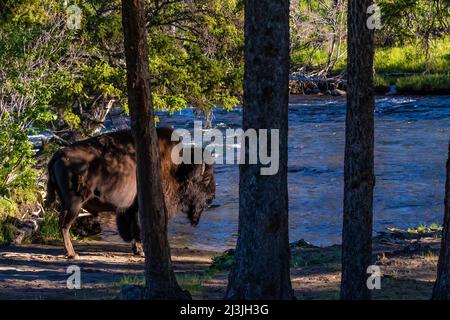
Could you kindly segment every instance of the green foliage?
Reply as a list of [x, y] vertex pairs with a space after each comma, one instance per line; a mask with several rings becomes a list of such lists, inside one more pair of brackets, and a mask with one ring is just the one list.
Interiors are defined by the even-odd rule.
[[[211, 278], [211, 275], [202, 274], [182, 273], [176, 273], [176, 278], [178, 283], [182, 288], [191, 292], [197, 292], [201, 291], [203, 287], [205, 282]], [[122, 287], [128, 285], [145, 286], [145, 279], [143, 276], [139, 276], [123, 276], [120, 280], [118, 286]]]
[[0, 245], [9, 245], [14, 238], [15, 234], [15, 228], [8, 219], [8, 217], [20, 217], [20, 214], [24, 212], [34, 205], [38, 200], [38, 194], [33, 185], [32, 187], [18, 187], [14, 189], [9, 190], [8, 196], [0, 196]]
[[435, 223], [429, 225], [421, 224], [418, 226], [409, 228], [405, 230], [396, 228], [386, 228], [387, 232], [380, 232], [377, 238], [380, 239], [387, 239], [406, 240], [410, 240], [414, 239], [415, 240], [424, 237], [429, 237], [438, 238], [442, 236], [442, 226]]
[[50, 211], [45, 213], [42, 220], [39, 225], [38, 233], [35, 240], [40, 242], [45, 243], [53, 241], [58, 241], [62, 240], [61, 231], [59, 225], [59, 220], [58, 215], [55, 211]]
[[[229, 109], [238, 104], [242, 89], [242, 58], [243, 38], [242, 30], [238, 27], [241, 21], [242, 11], [237, 2], [233, 1], [223, 2], [216, 1], [208, 2], [209, 11], [204, 9], [203, 2], [198, 1], [193, 8], [181, 3], [169, 5], [161, 17], [156, 17], [149, 29], [149, 56], [153, 87], [153, 100], [156, 109], [167, 109], [171, 112], [178, 111], [190, 105], [198, 108], [206, 113], [213, 107], [219, 105]], [[173, 32], [161, 32], [160, 24], [165, 24], [167, 18], [192, 15], [196, 18], [186, 18], [186, 25], [173, 28]]]
[[377, 48], [375, 55], [375, 68], [378, 73], [405, 72], [419, 72], [442, 73], [449, 72], [450, 68], [450, 37], [446, 37], [442, 39], [434, 41], [430, 48], [430, 54], [428, 57], [423, 50], [420, 50], [420, 43], [413, 43], [409, 45], [385, 48]]
[[0, 196], [7, 197], [10, 195], [10, 191], [16, 188], [28, 188], [33, 186], [36, 181], [36, 171], [30, 167], [36, 162], [33, 158], [33, 150], [27, 136], [27, 132], [22, 129], [18, 123], [12, 122], [9, 115], [4, 115], [3, 119], [0, 116]]
[[200, 292], [203, 288], [204, 285], [206, 281], [210, 279], [210, 276], [200, 275], [201, 274], [181, 273], [177, 273], [176, 275], [177, 281], [182, 288], [191, 292]]
[[4, 220], [0, 219], [0, 246], [9, 245], [12, 241], [14, 238], [15, 233], [14, 231], [14, 227], [9, 223]]
[[432, 232], [441, 231], [443, 230], [442, 226], [437, 224], [438, 223], [433, 223], [429, 225], [421, 224], [419, 226], [407, 229], [406, 232], [410, 233], [419, 234], [428, 234]]
[[0, 221], [4, 219], [8, 216], [12, 216], [17, 214], [18, 210], [18, 205], [12, 200], [7, 197], [1, 196], [0, 199]]
[[313, 247], [303, 248], [296, 251], [292, 256], [290, 263], [291, 267], [311, 267], [318, 266], [327, 267], [331, 270], [336, 270], [341, 258], [341, 250], [339, 246], [332, 246], [323, 248], [317, 247]]
[[[448, 18], [450, 7], [450, 2], [443, 0], [430, 1], [426, 0], [381, 0], [376, 2], [381, 8], [381, 18], [382, 28], [376, 32], [376, 49], [375, 64], [377, 72], [415, 72], [448, 73], [450, 46]], [[300, 0], [292, 2], [291, 15], [291, 66], [294, 70], [301, 69], [306, 73], [310, 72], [322, 74], [330, 73], [334, 74], [345, 71], [346, 65], [346, 30], [346, 20], [347, 1], [321, 0]]]
[[130, 285], [144, 286], [145, 284], [145, 278], [142, 276], [130, 276], [126, 275], [121, 278], [119, 284], [118, 284], [120, 287]]
[[383, 27], [377, 34], [378, 45], [402, 45], [406, 43], [420, 41], [423, 48], [428, 51], [428, 46], [431, 40], [448, 35], [448, 20], [450, 4], [447, 0], [436, 0], [432, 1], [426, 0], [381, 0], [377, 3], [381, 6], [382, 21]]
[[301, 47], [292, 53], [291, 58], [291, 67], [294, 69], [298, 69], [303, 66], [308, 66], [312, 69], [318, 69], [322, 68], [325, 64], [327, 60], [327, 52], [324, 50], [317, 50], [316, 48], [307, 46], [306, 45]]
[[213, 261], [211, 267], [210, 265], [210, 269], [220, 271], [227, 270], [231, 270], [235, 263], [234, 251], [233, 251], [227, 250], [229, 251], [226, 251], [221, 255], [213, 257]]

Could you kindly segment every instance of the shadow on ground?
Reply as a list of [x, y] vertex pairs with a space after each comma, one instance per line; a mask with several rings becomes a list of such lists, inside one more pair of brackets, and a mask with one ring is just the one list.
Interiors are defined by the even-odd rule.
[[[0, 299], [114, 299], [125, 284], [143, 284], [144, 258], [131, 255], [129, 244], [122, 243], [111, 243], [98, 241], [76, 242], [76, 248], [81, 258], [77, 260], [68, 260], [63, 256], [62, 244], [42, 245], [34, 244], [0, 248]], [[435, 277], [439, 246], [439, 239], [435, 238], [400, 240], [383, 239], [374, 241], [374, 263], [380, 267], [382, 275], [380, 290], [374, 290], [372, 295], [373, 299], [430, 299]], [[318, 247], [303, 243], [292, 245], [291, 278], [297, 299], [339, 299], [341, 246]], [[233, 256], [222, 256], [213, 263], [213, 258], [221, 255], [217, 252], [182, 248], [172, 248], [172, 258], [178, 281], [183, 288], [190, 291], [194, 299], [223, 299], [228, 279], [228, 272], [232, 263]], [[67, 268], [72, 265], [77, 265], [81, 271], [81, 290], [68, 289], [67, 280], [71, 274], [67, 274]], [[217, 265], [219, 260], [224, 266]]]

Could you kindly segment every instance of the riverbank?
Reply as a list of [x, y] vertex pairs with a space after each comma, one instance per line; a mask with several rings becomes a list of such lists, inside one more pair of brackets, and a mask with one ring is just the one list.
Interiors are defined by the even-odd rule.
[[[61, 242], [44, 245], [34, 244], [4, 247], [0, 248], [0, 299], [114, 299], [125, 285], [143, 284], [143, 258], [131, 255], [129, 245], [121, 242], [84, 241], [76, 242], [75, 246], [80, 255], [80, 260], [66, 260], [63, 255]], [[373, 291], [373, 299], [430, 299], [435, 278], [440, 242], [440, 230], [435, 227], [420, 227], [406, 231], [390, 229], [374, 238], [373, 261], [382, 270], [381, 289]], [[340, 279], [340, 255], [341, 247], [338, 245], [318, 247], [301, 240], [291, 244], [292, 251], [291, 270], [292, 283], [297, 299], [338, 299]], [[233, 262], [232, 250], [225, 253], [181, 247], [172, 248], [172, 257], [178, 280], [182, 287], [190, 291], [194, 299], [220, 299], [224, 296], [228, 277], [228, 272]], [[69, 275], [66, 273], [67, 267], [75, 264], [81, 268], [81, 290], [67, 290], [66, 281]]]
[[[376, 75], [375, 78], [374, 88], [376, 94], [381, 95], [448, 95], [450, 91], [450, 74], [399, 74], [391, 73]], [[290, 95], [325, 96], [346, 96], [347, 84], [345, 79], [341, 77], [323, 78], [310, 78], [300, 77], [293, 75], [289, 82]], [[391, 85], [395, 85], [395, 93], [391, 91]]]
[[[374, 59], [375, 81], [375, 90], [377, 94], [383, 95], [390, 91], [390, 85], [395, 83], [398, 95], [448, 95], [450, 91], [450, 61], [448, 53], [450, 49], [450, 39], [448, 35], [438, 39], [433, 39], [427, 53], [423, 47], [423, 43], [416, 41], [399, 46], [390, 46], [376, 47]], [[345, 55], [339, 58], [328, 73], [328, 78], [310, 77], [304, 77], [310, 74], [320, 74], [328, 61], [327, 48], [313, 52], [307, 52], [302, 48], [292, 54], [291, 61], [292, 73], [290, 79], [291, 94], [306, 94], [341, 95], [339, 91], [332, 91], [336, 88], [342, 91], [346, 91], [345, 71], [346, 67], [346, 59]], [[346, 48], [344, 44], [341, 52], [345, 52]]]

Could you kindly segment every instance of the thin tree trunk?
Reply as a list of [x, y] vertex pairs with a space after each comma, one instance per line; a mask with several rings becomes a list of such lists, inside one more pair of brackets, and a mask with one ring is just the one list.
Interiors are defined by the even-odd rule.
[[442, 235], [440, 255], [439, 257], [437, 277], [433, 291], [433, 300], [450, 300], [450, 207], [450, 142], [449, 140], [448, 157], [446, 168], [446, 178], [444, 202], [444, 221]]
[[185, 299], [190, 298], [189, 293], [182, 290], [177, 283], [172, 267], [169, 245], [167, 235], [167, 216], [160, 176], [159, 145], [154, 122], [154, 113], [151, 98], [147, 38], [144, 15], [144, 0], [122, 0], [122, 20], [124, 32], [124, 41], [127, 70], [127, 89], [132, 129], [135, 141], [136, 149], [139, 214], [145, 257], [145, 270], [146, 290], [145, 297], [151, 299]]
[[[226, 299], [294, 299], [291, 286], [289, 265], [290, 255], [288, 236], [287, 154], [287, 127], [289, 60], [289, 0], [276, 1], [268, 0], [247, 0], [245, 4], [245, 62], [243, 116], [243, 129], [279, 129], [279, 171], [274, 175], [260, 175], [261, 164], [252, 165], [246, 164], [240, 166], [240, 207], [238, 239], [236, 251], [236, 263], [229, 277]], [[249, 150], [248, 143], [246, 143], [245, 152], [248, 158]], [[276, 152], [268, 148], [270, 153]]]
[[344, 195], [342, 257], [341, 299], [370, 299], [370, 292], [366, 284], [368, 276], [366, 272], [368, 267], [371, 263], [372, 243], [372, 223], [374, 176], [374, 101], [373, 78], [374, 32], [367, 28], [366, 21], [368, 17], [367, 8], [372, 4], [372, 0], [349, 0], [348, 19], [348, 81], [344, 178]]

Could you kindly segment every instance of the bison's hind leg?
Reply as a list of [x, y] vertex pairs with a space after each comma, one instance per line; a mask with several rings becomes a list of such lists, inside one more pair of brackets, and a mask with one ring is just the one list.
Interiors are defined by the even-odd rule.
[[144, 255], [143, 248], [141, 243], [140, 232], [139, 224], [137, 216], [137, 210], [136, 206], [132, 206], [124, 212], [117, 213], [117, 225], [119, 233], [123, 240], [127, 242], [131, 241], [132, 245], [132, 250], [133, 254], [142, 256]]
[[70, 238], [70, 228], [73, 223], [76, 219], [81, 208], [82, 204], [82, 199], [79, 197], [72, 197], [70, 202], [67, 201], [62, 208], [60, 217], [59, 221], [65, 249], [67, 254], [67, 259], [75, 259], [79, 257], [75, 252], [73, 245]]

